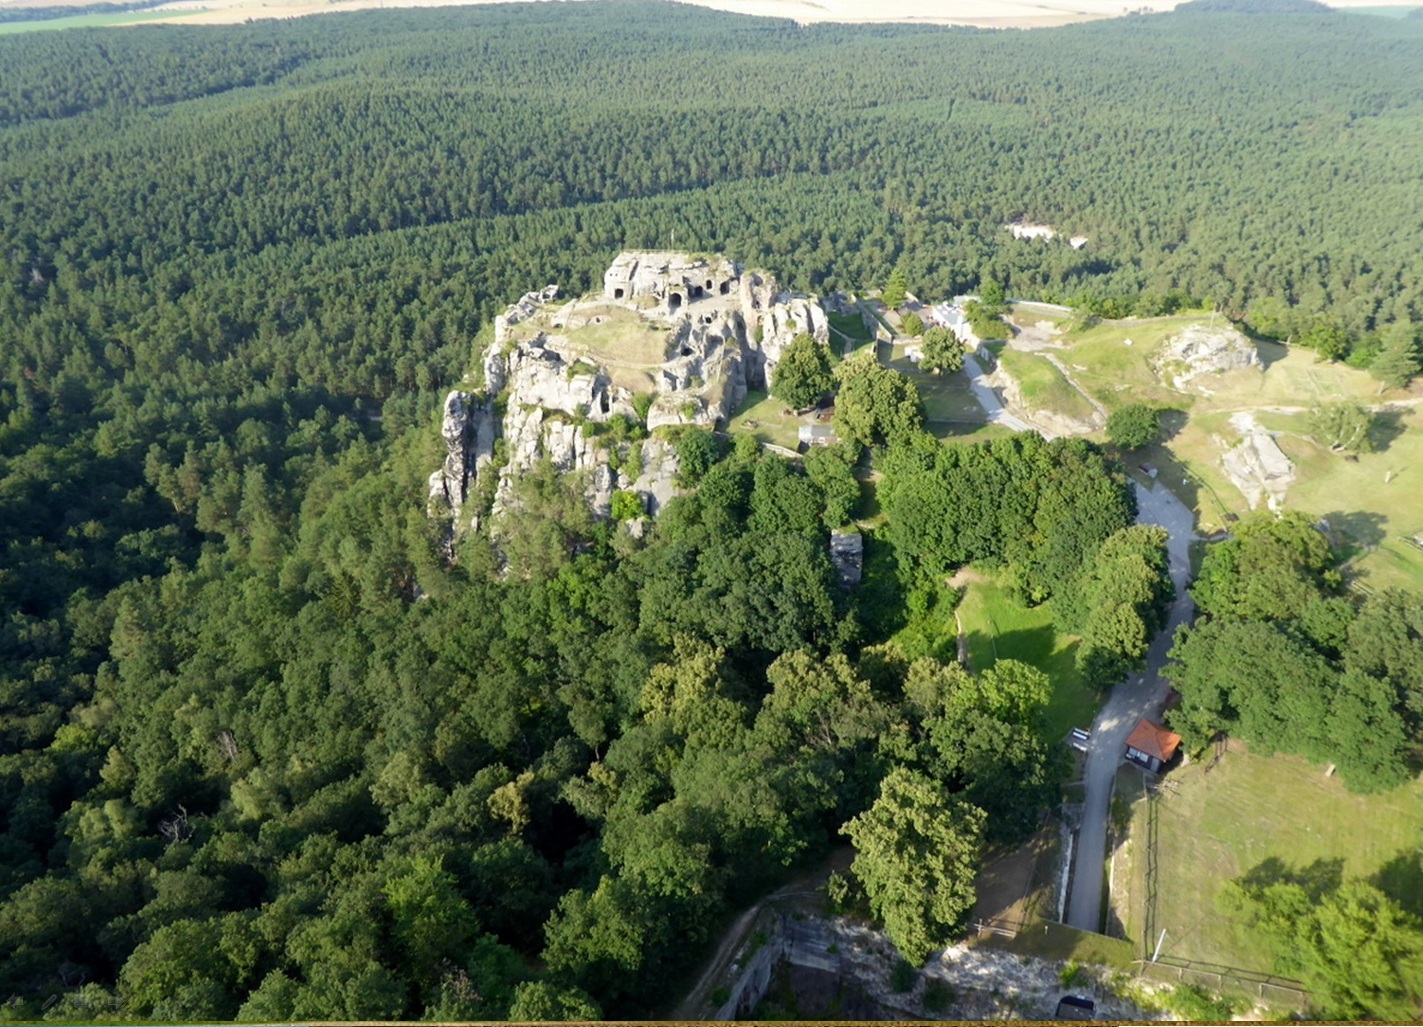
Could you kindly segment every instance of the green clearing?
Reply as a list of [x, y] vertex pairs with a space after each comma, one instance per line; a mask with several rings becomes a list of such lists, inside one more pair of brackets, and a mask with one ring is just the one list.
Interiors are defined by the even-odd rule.
[[1395, 436], [1378, 452], [1361, 454], [1353, 461], [1318, 445], [1306, 435], [1305, 415], [1276, 415], [1274, 422], [1296, 433], [1281, 435], [1277, 441], [1296, 466], [1297, 480], [1288, 494], [1286, 505], [1326, 519], [1357, 556], [1353, 564], [1371, 586], [1423, 588], [1423, 552], [1403, 539], [1423, 530], [1423, 511], [1418, 498], [1423, 495], [1423, 412], [1416, 408], [1396, 413], [1387, 432]]
[[1017, 380], [1024, 403], [1031, 409], [1052, 410], [1077, 419], [1089, 419], [1096, 411], [1078, 389], [1074, 387], [1050, 361], [1038, 355], [1005, 348], [998, 358], [1004, 370]]
[[908, 347], [897, 344], [888, 348], [888, 355], [881, 354], [881, 362], [909, 377], [917, 388], [923, 401], [926, 421], [931, 427], [936, 424], [983, 425], [987, 423], [984, 411], [971, 389], [967, 375], [962, 372], [938, 375], [925, 372], [905, 355]]
[[969, 422], [929, 421], [925, 426], [927, 432], [945, 443], [960, 444], [973, 444], [1009, 436], [1015, 433], [1011, 429], [992, 423], [976, 424]]
[[748, 391], [745, 398], [729, 417], [728, 430], [732, 432], [751, 432], [761, 443], [769, 443], [794, 450], [799, 444], [798, 432], [800, 426], [808, 420], [787, 411], [785, 403], [761, 391]]
[[[1157, 803], [1156, 931], [1167, 930], [1163, 954], [1266, 972], [1274, 969], [1274, 952], [1257, 936], [1226, 916], [1216, 902], [1224, 883], [1273, 858], [1299, 870], [1320, 861], [1337, 862], [1345, 878], [1366, 877], [1406, 903], [1409, 875], [1401, 869], [1423, 840], [1423, 782], [1417, 779], [1393, 791], [1373, 796], [1351, 795], [1336, 778], [1324, 776], [1324, 768], [1293, 757], [1265, 757], [1252, 754], [1234, 740], [1224, 758], [1207, 775], [1204, 763], [1194, 763], [1169, 774], [1170, 788]], [[1117, 856], [1115, 910], [1139, 950], [1144, 945], [1147, 812], [1145, 802], [1135, 805], [1129, 845]]]
[[863, 317], [859, 314], [843, 314], [829, 313], [828, 320], [833, 336], [838, 335], [841, 342], [849, 340], [856, 349], [873, 341], [873, 337], [865, 325]]
[[1151, 366], [1151, 359], [1164, 341], [1184, 326], [1202, 320], [1197, 316], [1181, 316], [1148, 320], [1100, 323], [1084, 330], [1068, 333], [1061, 337], [1068, 350], [1059, 356], [1072, 370], [1076, 381], [1108, 409], [1131, 403], [1148, 403], [1159, 407], [1178, 408], [1189, 405], [1194, 397], [1186, 396], [1161, 384]]
[[570, 321], [581, 324], [565, 331], [552, 327], [550, 323], [551, 315], [536, 317], [517, 326], [511, 336], [517, 338], [527, 338], [540, 331], [563, 334], [569, 340], [566, 349], [605, 363], [648, 367], [661, 364], [667, 359], [668, 329], [666, 325], [649, 321], [635, 312], [619, 306], [610, 305], [580, 306]]
[[111, 27], [155, 21], [163, 21], [193, 16], [201, 11], [136, 11], [105, 13], [93, 13], [30, 21], [0, 22], [0, 35], [75, 28]]
[[966, 635], [969, 665], [977, 672], [987, 668], [999, 659], [1015, 659], [1039, 668], [1052, 680], [1052, 697], [1047, 711], [1048, 737], [1054, 739], [1065, 736], [1071, 727], [1090, 727], [1097, 709], [1098, 696], [1080, 674], [1075, 663], [1077, 637], [1060, 633], [1054, 626], [1050, 604], [1029, 608], [1016, 601], [1000, 583], [975, 572], [957, 611], [962, 632]]
[[[1240, 437], [1230, 422], [1231, 414], [1247, 410], [1278, 437], [1281, 448], [1296, 465], [1296, 480], [1287, 493], [1285, 507], [1330, 519], [1354, 557], [1352, 566], [1370, 586], [1423, 588], [1423, 553], [1405, 539], [1423, 529], [1416, 496], [1423, 493], [1423, 417], [1416, 406], [1385, 412], [1380, 451], [1349, 460], [1318, 446], [1310, 437], [1306, 413], [1323, 402], [1349, 401], [1372, 405], [1402, 400], [1408, 392], [1384, 392], [1372, 376], [1343, 364], [1319, 361], [1313, 352], [1270, 342], [1256, 342], [1262, 366], [1196, 378], [1194, 391], [1182, 394], [1159, 380], [1150, 363], [1164, 342], [1187, 325], [1208, 322], [1210, 314], [1197, 313], [1158, 318], [1109, 321], [1057, 337], [1063, 346], [1055, 351], [1080, 385], [1109, 410], [1130, 403], [1146, 403], [1164, 410], [1165, 441], [1130, 454], [1133, 463], [1155, 465], [1159, 479], [1195, 510], [1203, 534], [1229, 527], [1229, 515], [1244, 515], [1250, 506], [1223, 471], [1220, 458]], [[1084, 400], [1056, 369], [1036, 355], [1005, 348], [998, 358], [1020, 382], [1025, 403], [1083, 417]], [[1035, 323], [1038, 312], [1027, 307], [1016, 312], [1020, 323]]]

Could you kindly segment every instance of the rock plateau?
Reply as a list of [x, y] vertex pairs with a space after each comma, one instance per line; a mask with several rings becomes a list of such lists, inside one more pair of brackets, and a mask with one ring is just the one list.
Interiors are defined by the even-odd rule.
[[634, 492], [645, 510], [654, 515], [677, 491], [678, 457], [669, 433], [684, 424], [717, 429], [750, 391], [768, 389], [783, 351], [803, 331], [828, 344], [828, 318], [817, 300], [783, 291], [769, 274], [744, 271], [726, 258], [671, 253], [625, 252], [605, 272], [602, 292], [559, 305], [556, 285], [525, 295], [495, 319], [493, 341], [481, 357], [482, 387], [447, 394], [441, 428], [447, 456], [428, 481], [431, 516], [447, 518], [455, 535], [480, 527], [483, 518], [509, 507], [517, 478], [546, 459], [561, 472], [581, 474], [589, 504], [597, 516], [608, 516], [615, 491]]

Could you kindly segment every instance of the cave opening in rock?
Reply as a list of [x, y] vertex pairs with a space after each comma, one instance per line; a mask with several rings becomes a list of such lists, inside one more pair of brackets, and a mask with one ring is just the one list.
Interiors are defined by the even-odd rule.
[[621, 288], [615, 288], [614, 293], [614, 299], [623, 299], [625, 295], [625, 290]]
[[681, 307], [683, 300], [681, 294], [673, 292], [668, 296], [668, 306], [669, 312], [675, 312]]

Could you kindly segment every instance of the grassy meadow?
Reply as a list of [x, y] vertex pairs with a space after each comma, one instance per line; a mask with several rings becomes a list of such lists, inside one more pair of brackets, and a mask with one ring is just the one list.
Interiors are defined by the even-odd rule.
[[1084, 681], [1075, 664], [1077, 637], [1060, 633], [1054, 626], [1050, 603], [1034, 607], [1024, 607], [996, 579], [973, 573], [957, 612], [961, 629], [966, 637], [969, 665], [977, 672], [992, 666], [998, 659], [1015, 659], [1042, 669], [1052, 681], [1053, 691], [1047, 714], [1050, 738], [1064, 737], [1071, 727], [1091, 727], [1099, 698], [1089, 682]]
[[[1393, 791], [1371, 796], [1350, 794], [1336, 777], [1326, 777], [1323, 767], [1292, 757], [1255, 755], [1235, 740], [1218, 765], [1208, 772], [1202, 762], [1171, 771], [1168, 790], [1158, 802], [1156, 930], [1167, 930], [1163, 954], [1266, 972], [1274, 970], [1274, 953], [1264, 939], [1231, 918], [1217, 903], [1224, 884], [1269, 860], [1279, 860], [1293, 871], [1319, 864], [1348, 878], [1367, 878], [1417, 913], [1423, 898], [1423, 871], [1418, 864], [1418, 850], [1423, 841], [1423, 781], [1416, 779]], [[1147, 808], [1143, 801], [1134, 806], [1130, 843], [1118, 857], [1114, 911], [1139, 949], [1145, 942]]]
[[[1025, 306], [1014, 317], [1025, 328], [1051, 322], [1055, 354], [1082, 388], [1109, 410], [1133, 403], [1146, 403], [1163, 411], [1163, 441], [1131, 455], [1133, 463], [1154, 465], [1160, 479], [1196, 511], [1203, 535], [1229, 527], [1230, 517], [1248, 512], [1248, 501], [1223, 472], [1220, 458], [1240, 437], [1230, 422], [1232, 415], [1247, 411], [1272, 433], [1295, 466], [1296, 479], [1286, 495], [1285, 506], [1328, 520], [1366, 587], [1423, 587], [1423, 551], [1406, 540], [1423, 530], [1423, 513], [1415, 497], [1423, 494], [1423, 418], [1418, 405], [1418, 391], [1384, 390], [1372, 376], [1340, 363], [1320, 362], [1312, 351], [1259, 341], [1260, 366], [1195, 378], [1188, 392], [1180, 392], [1157, 376], [1152, 361], [1164, 342], [1187, 325], [1211, 321], [1208, 311], [1160, 318], [1102, 322], [1078, 331]], [[1375, 452], [1348, 458], [1314, 442], [1308, 423], [1309, 412], [1324, 403], [1341, 401], [1388, 408], [1380, 413]], [[1086, 401], [1049, 364], [1033, 354], [1005, 350], [999, 359], [1020, 380], [1026, 401], [1079, 417]]]

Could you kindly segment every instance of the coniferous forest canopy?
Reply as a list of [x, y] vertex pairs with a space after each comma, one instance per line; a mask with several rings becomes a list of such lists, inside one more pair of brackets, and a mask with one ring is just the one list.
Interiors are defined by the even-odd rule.
[[[947, 457], [908, 422], [877, 434], [890, 529], [869, 556], [890, 569], [850, 598], [833, 588], [824, 532], [844, 515], [829, 471], [804, 473], [744, 445], [707, 448], [697, 491], [673, 503], [641, 545], [588, 517], [567, 481], [536, 474], [521, 486], [543, 519], [507, 544], [521, 556], [508, 577], [479, 536], [448, 566], [423, 508], [424, 478], [438, 463], [438, 400], [467, 371], [495, 311], [545, 281], [583, 292], [624, 247], [719, 250], [808, 291], [879, 284], [897, 267], [917, 293], [945, 297], [992, 277], [1014, 295], [1145, 312], [1194, 299], [1236, 316], [1265, 310], [1284, 336], [1322, 325], [1356, 342], [1388, 322], [1423, 320], [1423, 23], [1353, 17], [1179, 13], [1016, 34], [890, 26], [806, 28], [663, 4], [590, 4], [360, 13], [217, 29], [158, 27], [0, 36], [0, 991], [6, 1016], [96, 1017], [179, 1019], [557, 1018], [660, 1010], [717, 921], [853, 831], [870, 855], [899, 803], [947, 809], [962, 851], [1029, 835], [1061, 779], [1042, 715], [1050, 682], [1011, 660], [976, 676], [944, 661], [936, 639], [887, 647], [886, 639], [947, 603], [941, 572], [968, 559], [1001, 560], [1036, 602], [1056, 592], [1080, 619], [1110, 573], [1099, 553], [1150, 553], [1159, 539], [1129, 535], [1133, 497], [1122, 471], [1091, 445], [1015, 438]], [[1264, 631], [1261, 653], [1289, 632], [1250, 623], [1217, 580], [1214, 626], [1193, 649], [1202, 732], [1241, 712], [1206, 679], [1215, 634]], [[1298, 613], [1333, 617], [1301, 660], [1345, 659], [1349, 604], [1317, 582]], [[1021, 216], [1091, 237], [1086, 248], [1013, 242], [1000, 226]], [[1347, 667], [1350, 696], [1391, 677], [1359, 658]], [[930, 944], [943, 924], [910, 923], [898, 937]], [[1416, 708], [1395, 732], [1398, 752], [1418, 733]], [[1356, 719], [1390, 717], [1386, 695]], [[863, 876], [895, 888], [888, 862]], [[1360, 780], [1395, 780], [1370, 763]]]

